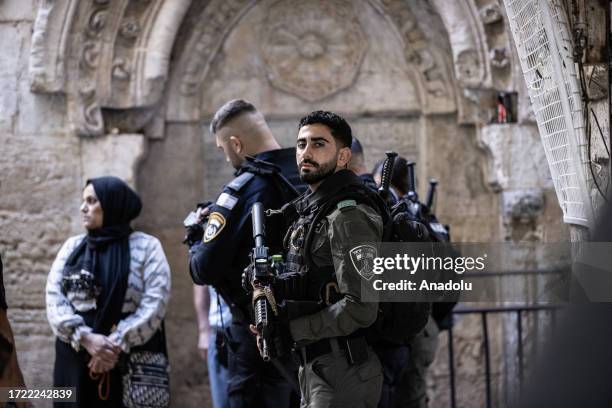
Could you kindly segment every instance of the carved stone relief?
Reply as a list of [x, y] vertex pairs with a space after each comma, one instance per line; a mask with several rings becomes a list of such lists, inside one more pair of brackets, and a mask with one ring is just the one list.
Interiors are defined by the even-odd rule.
[[102, 117], [101, 109], [98, 102], [95, 85], [92, 84], [79, 91], [76, 103], [73, 102], [71, 117], [72, 115], [73, 126], [77, 126], [74, 130], [81, 135], [101, 135], [104, 130], [104, 125]]
[[124, 58], [119, 57], [114, 60], [113, 64], [112, 73], [113, 78], [120, 80], [128, 80], [131, 74], [129, 69], [128, 64]]
[[511, 63], [508, 56], [506, 47], [493, 47], [490, 52], [490, 57], [491, 65], [496, 68], [501, 69], [506, 67]]
[[185, 95], [195, 95], [207, 73], [210, 65], [210, 61], [218, 49], [225, 36], [242, 14], [247, 11], [250, 5], [254, 4], [254, 0], [213, 0], [206, 8], [202, 16], [202, 20], [207, 22], [196, 28], [190, 40], [186, 61], [180, 63], [183, 67], [181, 76], [180, 89], [181, 93]]
[[[104, 130], [104, 125], [100, 105], [103, 89], [97, 84], [98, 78], [98, 70], [100, 63], [108, 51], [104, 49], [103, 38], [104, 32], [109, 30], [109, 2], [95, 1], [89, 8], [82, 6], [81, 13], [87, 16], [81, 48], [78, 69], [78, 79], [70, 83], [68, 89], [76, 89], [78, 97], [72, 100], [71, 109], [71, 116], [74, 128], [79, 135], [101, 135]], [[74, 46], [78, 47], [79, 43], [75, 41]]]
[[185, 42], [184, 50], [176, 61], [176, 69], [173, 73], [169, 87], [170, 91], [167, 106], [167, 118], [171, 120], [184, 121], [199, 121], [200, 97], [200, 89], [209, 70], [212, 61], [227, 35], [240, 19], [256, 2], [255, 0], [212, 0], [205, 7], [198, 17], [198, 21], [206, 21], [206, 24], [196, 24], [190, 32]]
[[488, 24], [494, 24], [498, 22], [502, 21], [503, 17], [499, 5], [494, 3], [491, 3], [481, 8], [479, 12], [483, 23]]
[[60, 1], [44, 0], [40, 4], [33, 28], [29, 65], [30, 87], [33, 92], [58, 92], [64, 90], [65, 80], [66, 49], [69, 36], [70, 24], [74, 17], [79, 0]]
[[361, 28], [351, 2], [344, 0], [319, 0], [311, 2], [305, 2], [298, 0], [281, 0], [271, 5], [261, 33], [262, 43], [260, 52], [270, 82], [278, 88], [311, 102], [321, 100], [352, 84], [359, 70], [368, 46], [367, 39]]
[[[32, 92], [65, 92], [67, 97], [71, 126], [79, 135], [101, 135], [105, 129], [102, 108], [153, 108], [161, 98], [168, 70], [171, 51], [176, 33], [191, 0], [174, 0], [170, 2], [162, 0], [112, 1], [104, 0], [79, 1], [75, 0], [44, 0], [40, 3], [34, 28], [30, 58], [30, 81]], [[69, 75], [71, 82], [64, 82]]]
[[140, 33], [141, 29], [138, 21], [132, 18], [128, 18], [121, 25], [119, 32], [122, 37], [128, 40], [133, 40], [137, 38]]
[[463, 86], [476, 86], [480, 84], [482, 80], [483, 74], [481, 70], [482, 69], [477, 52], [472, 49], [465, 49], [459, 53], [455, 61], [455, 71], [457, 75], [457, 79]]
[[405, 44], [404, 54], [407, 61], [415, 65], [422, 76], [427, 100], [425, 104], [427, 111], [449, 111], [455, 109], [455, 98], [454, 85], [445, 64], [444, 58], [435, 54], [430, 44], [430, 40], [419, 26], [419, 22], [406, 2], [399, 0], [380, 0], [383, 11], [396, 25]]
[[544, 200], [542, 190], [538, 189], [528, 189], [526, 190], [513, 190], [504, 194], [503, 207], [503, 216], [509, 221], [514, 224], [525, 224], [535, 222], [538, 216], [542, 214], [544, 209]]

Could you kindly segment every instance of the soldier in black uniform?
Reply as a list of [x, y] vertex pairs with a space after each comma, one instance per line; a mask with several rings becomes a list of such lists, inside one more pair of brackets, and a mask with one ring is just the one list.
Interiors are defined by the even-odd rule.
[[301, 180], [309, 184], [310, 191], [284, 208], [284, 213], [293, 223], [286, 236], [287, 257], [286, 271], [282, 276], [285, 283], [279, 315], [284, 321], [288, 334], [295, 343], [301, 360], [299, 377], [302, 396], [301, 407], [352, 407], [376, 407], [381, 392], [382, 376], [380, 361], [367, 342], [364, 329], [370, 326], [377, 318], [378, 302], [362, 302], [362, 284], [367, 285], [373, 276], [373, 261], [383, 234], [382, 203], [347, 166], [351, 156], [351, 129], [346, 121], [335, 113], [318, 111], [305, 116], [300, 122], [296, 151]]
[[[236, 170], [236, 178], [226, 185], [214, 204], [209, 208], [197, 210], [201, 221], [208, 216], [202, 239], [190, 248], [190, 272], [195, 284], [212, 284], [232, 309], [233, 322], [228, 323], [229, 357], [229, 398], [231, 407], [266, 407], [275, 408], [289, 407], [295, 397], [289, 384], [273, 365], [262, 361], [258, 353], [255, 341], [247, 328], [250, 321], [250, 299], [241, 287], [241, 274], [249, 262], [249, 254], [253, 246], [252, 229], [250, 214], [253, 203], [261, 202], [268, 208], [279, 208], [295, 196], [281, 177], [281, 173], [290, 183], [299, 184], [294, 149], [282, 149], [270, 130], [263, 116], [251, 103], [241, 100], [231, 100], [218, 110], [210, 126], [211, 131], [216, 137], [216, 143]], [[273, 252], [282, 249], [282, 234], [286, 228], [281, 217], [276, 217], [267, 224], [268, 244]]]

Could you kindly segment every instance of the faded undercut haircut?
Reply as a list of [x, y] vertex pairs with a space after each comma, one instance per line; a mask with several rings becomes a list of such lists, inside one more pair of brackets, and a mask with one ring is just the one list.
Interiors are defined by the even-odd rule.
[[224, 104], [222, 107], [217, 110], [210, 124], [210, 130], [212, 134], [216, 134], [218, 130], [222, 128], [226, 125], [233, 119], [245, 113], [253, 113], [258, 111], [253, 104], [247, 101], [240, 99], [233, 99]]
[[352, 141], [353, 140], [351, 128], [344, 118], [335, 113], [327, 111], [314, 111], [300, 119], [298, 130], [305, 126], [315, 124], [321, 124], [326, 126], [329, 128], [332, 135], [341, 148], [346, 147], [351, 147]]

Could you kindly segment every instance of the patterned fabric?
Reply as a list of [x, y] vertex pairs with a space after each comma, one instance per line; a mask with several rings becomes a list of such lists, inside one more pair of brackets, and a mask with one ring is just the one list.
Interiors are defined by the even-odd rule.
[[[121, 312], [129, 315], [120, 321], [109, 337], [120, 345], [123, 351], [127, 353], [131, 347], [143, 344], [148, 341], [159, 327], [164, 316], [169, 298], [171, 284], [170, 269], [160, 242], [157, 238], [141, 232], [133, 232], [129, 238], [131, 261], [126, 295]], [[83, 317], [76, 313], [83, 305], [72, 303], [70, 299], [81, 298], [75, 294], [62, 291], [63, 269], [68, 257], [86, 235], [82, 234], [70, 238], [64, 243], [51, 267], [46, 286], [46, 307], [48, 320], [55, 335], [61, 340], [70, 344], [77, 352], [80, 347], [80, 337], [93, 329], [85, 325]]]
[[127, 369], [123, 377], [123, 405], [129, 408], [151, 408], [158, 407], [160, 408], [169, 406], [170, 401], [169, 378], [169, 366], [166, 356], [162, 353], [158, 353], [143, 351], [138, 351], [129, 355], [129, 359], [127, 362]]

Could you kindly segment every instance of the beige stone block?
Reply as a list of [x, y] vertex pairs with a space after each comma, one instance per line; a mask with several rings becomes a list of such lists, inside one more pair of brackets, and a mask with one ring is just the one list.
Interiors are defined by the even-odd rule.
[[33, 20], [35, 19], [37, 2], [34, 0], [5, 0], [0, 3], [0, 22], [6, 21]]
[[66, 99], [63, 94], [38, 94], [31, 92], [28, 77], [22, 77], [19, 83], [19, 112], [16, 132], [20, 134], [31, 135], [42, 135], [52, 133], [68, 133], [69, 131], [67, 120]]
[[[19, 70], [20, 64], [20, 57], [23, 50], [23, 46], [25, 33], [23, 29], [25, 25], [19, 23], [18, 25], [0, 22], [0, 49], [2, 49], [2, 58], [0, 58], [0, 77], [16, 77], [20, 74]], [[0, 11], [2, 10], [2, 6], [0, 4]]]
[[539, 188], [553, 188], [550, 172], [537, 127], [529, 125], [489, 125], [481, 128], [480, 140], [491, 155], [488, 179], [490, 185], [495, 188], [503, 190], [512, 189]]
[[[215, 200], [217, 192], [212, 192], [210, 196], [203, 196], [204, 163], [207, 158], [203, 157], [201, 128], [197, 125], [184, 125], [172, 124], [167, 127], [167, 136], [162, 140], [149, 141], [147, 155], [139, 169], [138, 178], [139, 191], [143, 202], [143, 211], [138, 221], [142, 225], [158, 228], [181, 226], [182, 221], [189, 211], [195, 208], [195, 203], [207, 200]], [[216, 173], [211, 173], [210, 177], [221, 177]]]
[[2, 141], [2, 154], [0, 158], [0, 172], [2, 179], [0, 183], [0, 207], [4, 211], [12, 211], [34, 215], [68, 208], [71, 200], [79, 199], [80, 191], [80, 168], [78, 139], [69, 135], [49, 136], [5, 136]]
[[18, 97], [17, 90], [17, 79], [13, 76], [8, 76], [4, 77], [0, 77], [0, 89], [3, 89], [0, 93], [0, 132], [12, 133], [15, 118], [17, 114], [17, 101]]
[[112, 134], [96, 138], [81, 138], [81, 149], [82, 154], [81, 158], [83, 165], [83, 181], [91, 178], [110, 175], [119, 177], [125, 181], [133, 187], [136, 187], [136, 173], [137, 167], [144, 152], [145, 146], [144, 136], [140, 134]]

